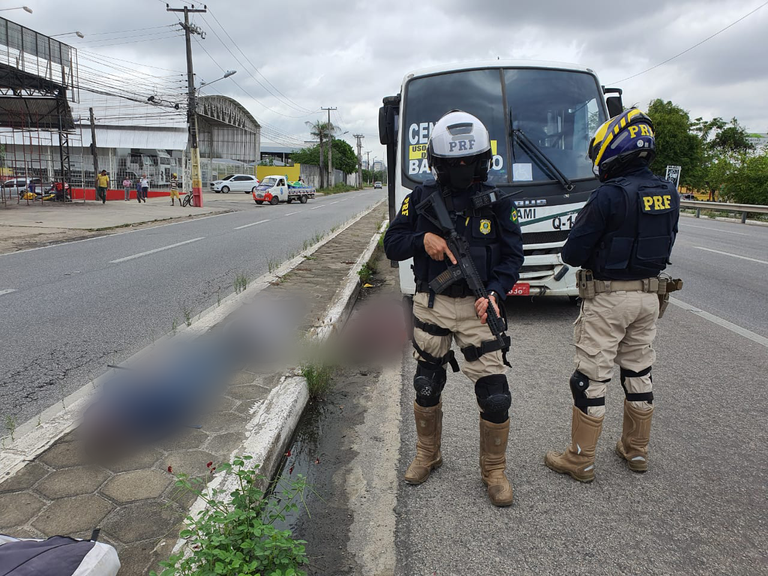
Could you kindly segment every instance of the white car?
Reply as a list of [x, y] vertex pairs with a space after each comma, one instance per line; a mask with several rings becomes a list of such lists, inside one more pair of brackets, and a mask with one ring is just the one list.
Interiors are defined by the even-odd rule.
[[254, 175], [240, 174], [228, 175], [221, 179], [210, 183], [211, 190], [217, 193], [229, 193], [230, 191], [248, 193], [254, 192], [259, 184], [259, 180]]

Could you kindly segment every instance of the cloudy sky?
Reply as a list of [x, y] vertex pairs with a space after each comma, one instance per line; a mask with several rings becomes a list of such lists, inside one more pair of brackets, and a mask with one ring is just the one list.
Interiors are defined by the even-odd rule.
[[[594, 69], [604, 85], [624, 88], [624, 102], [645, 108], [653, 97], [673, 101], [689, 111], [692, 116], [736, 118], [752, 132], [768, 132], [768, 108], [764, 104], [768, 90], [768, 4], [692, 51], [635, 78], [618, 82], [677, 55], [766, 3], [762, 0], [660, 0], [642, 3], [560, 0], [519, 2], [511, 0], [396, 0], [380, 1], [327, 0], [209, 0], [208, 13], [192, 19], [207, 35], [192, 44], [197, 80], [210, 82], [222, 76], [222, 70], [237, 70], [237, 75], [204, 89], [205, 93], [220, 93], [238, 99], [265, 127], [264, 135], [285, 144], [309, 138], [305, 122], [326, 117], [319, 107], [337, 107], [331, 118], [354, 144], [353, 133], [365, 133], [364, 148], [380, 158], [384, 149], [377, 142], [377, 111], [383, 96], [397, 93], [406, 72], [431, 65], [489, 59], [535, 59], [577, 63]], [[83, 84], [96, 86], [100, 68], [109, 72], [109, 90], [141, 97], [153, 92], [169, 101], [183, 101], [185, 53], [177, 15], [166, 11], [165, 0], [77, 0], [11, 0], [11, 7], [26, 1], [33, 14], [14, 9], [1, 15], [45, 34], [58, 34], [81, 30], [85, 39], [70, 35], [61, 37], [79, 49]], [[80, 97], [85, 104], [104, 102], [100, 113], [107, 118], [116, 109], [101, 96], [82, 92]]]

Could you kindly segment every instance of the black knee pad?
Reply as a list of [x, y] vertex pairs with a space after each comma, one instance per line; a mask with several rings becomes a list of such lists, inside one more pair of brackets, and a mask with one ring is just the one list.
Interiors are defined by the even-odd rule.
[[502, 375], [490, 375], [478, 379], [475, 385], [475, 391], [478, 404], [482, 410], [481, 414], [481, 418], [487, 421], [500, 424], [505, 422], [509, 419], [508, 412], [511, 405], [511, 395], [506, 376]]
[[653, 403], [653, 395], [652, 391], [643, 393], [632, 393], [628, 392], [625, 382], [626, 378], [639, 377], [643, 377], [648, 375], [652, 383], [652, 378], [651, 374], [652, 370], [652, 365], [640, 371], [634, 371], [620, 367], [620, 374], [621, 384], [624, 390], [627, 401], [631, 402], [633, 401]]
[[442, 366], [421, 361], [419, 361], [414, 379], [414, 388], [416, 391], [416, 401], [419, 406], [428, 407], [436, 406], [439, 402], [441, 393], [445, 385], [447, 377], [445, 368]]
[[583, 413], [587, 414], [589, 406], [605, 406], [605, 398], [587, 398], [586, 391], [589, 387], [590, 380], [589, 377], [577, 370], [572, 375], [570, 379], [570, 386], [575, 406], [580, 409]]

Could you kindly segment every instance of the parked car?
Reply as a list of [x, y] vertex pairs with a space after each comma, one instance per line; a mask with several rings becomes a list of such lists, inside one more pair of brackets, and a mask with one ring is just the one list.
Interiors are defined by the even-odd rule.
[[382, 189], [382, 183], [381, 181], [378, 181], [374, 182], [374, 189]]
[[217, 193], [228, 193], [231, 191], [249, 193], [254, 192], [259, 184], [259, 180], [254, 175], [240, 174], [228, 175], [221, 179], [210, 183], [211, 190]]
[[34, 183], [37, 192], [41, 192], [42, 182], [41, 178], [34, 178], [30, 179], [26, 178], [14, 178], [3, 183], [3, 188], [6, 195], [20, 195], [29, 190], [29, 185]]

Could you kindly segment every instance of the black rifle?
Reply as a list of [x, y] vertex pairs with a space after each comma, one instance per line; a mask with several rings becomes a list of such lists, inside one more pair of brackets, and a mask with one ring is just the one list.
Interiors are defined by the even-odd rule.
[[[457, 260], [456, 264], [448, 264], [448, 269], [437, 276], [429, 284], [430, 289], [435, 293], [439, 294], [457, 281], [464, 279], [476, 299], [482, 298], [489, 299], [486, 289], [472, 259], [468, 241], [457, 233], [454, 223], [449, 214], [441, 193], [433, 193], [416, 207], [417, 214], [422, 215], [440, 229], [443, 234], [449, 249]], [[487, 312], [487, 323], [494, 338], [490, 347], [480, 347], [482, 353], [501, 349], [507, 366], [506, 353], [510, 345], [510, 339], [505, 333], [506, 325], [489, 301]], [[469, 361], [473, 359], [468, 357], [466, 349], [461, 349]], [[434, 215], [429, 212], [430, 206], [434, 211]], [[475, 351], [475, 359], [480, 355]]]

